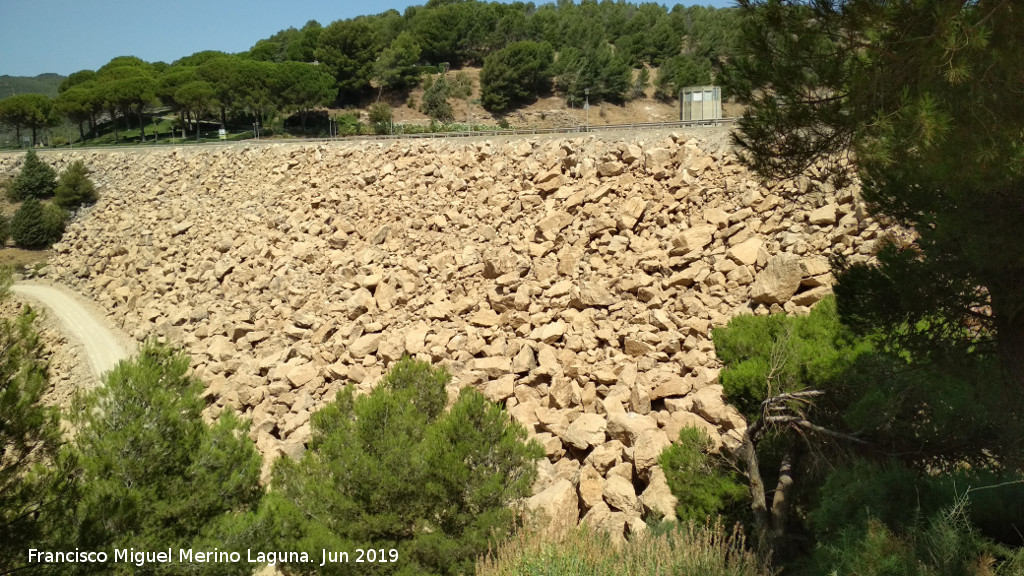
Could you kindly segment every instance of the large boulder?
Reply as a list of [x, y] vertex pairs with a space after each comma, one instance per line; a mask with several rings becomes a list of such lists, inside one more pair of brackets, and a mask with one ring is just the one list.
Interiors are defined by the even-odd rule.
[[534, 529], [541, 531], [546, 538], [557, 539], [563, 537], [576, 527], [579, 520], [579, 503], [576, 491], [572, 483], [564, 478], [560, 478], [551, 485], [539, 493], [529, 498], [526, 503], [528, 509], [533, 515], [532, 520]]
[[786, 302], [795, 294], [799, 287], [803, 276], [800, 257], [790, 254], [778, 254], [770, 258], [765, 268], [759, 273], [751, 289], [751, 298], [756, 302], [767, 304], [782, 304]]

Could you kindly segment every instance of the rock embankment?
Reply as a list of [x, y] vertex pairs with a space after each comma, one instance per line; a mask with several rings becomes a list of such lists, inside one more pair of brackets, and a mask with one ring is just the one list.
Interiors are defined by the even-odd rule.
[[[266, 457], [299, 456], [310, 435], [310, 415], [349, 380], [365, 391], [404, 353], [450, 367], [454, 386], [476, 386], [525, 426], [548, 451], [531, 507], [549, 512], [569, 527], [582, 520], [618, 535], [642, 528], [642, 517], [653, 511], [672, 517], [674, 503], [656, 458], [685, 425], [704, 428], [719, 445], [736, 443], [746, 423], [723, 402], [710, 331], [737, 314], [801, 313], [831, 290], [827, 256], [839, 251], [854, 260], [869, 258], [880, 227], [867, 219], [853, 189], [833, 189], [815, 175], [765, 188], [723, 147], [712, 149], [686, 136], [663, 134], [617, 140], [614, 136], [530, 140], [279, 145], [124, 152], [69, 152], [44, 157], [59, 166], [81, 157], [92, 168], [103, 199], [67, 230], [48, 275], [94, 299], [136, 339], [156, 334], [186, 347], [205, 382], [210, 417], [230, 406], [253, 420], [252, 435]], [[0, 172], [14, 170], [17, 159], [1, 157]]]

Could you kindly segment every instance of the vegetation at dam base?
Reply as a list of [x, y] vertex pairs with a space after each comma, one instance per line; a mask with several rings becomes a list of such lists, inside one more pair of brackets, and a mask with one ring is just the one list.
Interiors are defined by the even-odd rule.
[[[70, 216], [69, 211], [74, 211], [82, 206], [95, 203], [98, 197], [95, 185], [89, 177], [89, 170], [82, 161], [73, 162], [58, 178], [55, 169], [41, 160], [33, 150], [27, 150], [20, 171], [14, 179], [0, 180], [0, 191], [10, 203], [8, 209], [13, 211], [12, 216], [0, 212], [0, 251], [5, 249], [8, 239], [12, 238], [17, 248], [31, 250], [47, 248], [60, 239]], [[3, 255], [0, 265], [10, 265]]]

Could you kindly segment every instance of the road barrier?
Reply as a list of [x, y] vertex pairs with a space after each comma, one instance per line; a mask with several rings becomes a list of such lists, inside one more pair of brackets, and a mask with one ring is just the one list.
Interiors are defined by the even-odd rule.
[[[228, 141], [180, 142], [176, 143], [117, 144], [38, 148], [39, 152], [72, 150], [142, 150], [156, 147], [195, 146], [223, 146], [260, 144], [315, 143], [410, 139], [423, 139], [531, 135], [560, 134], [581, 134], [610, 131], [647, 130], [678, 128], [711, 127], [735, 124], [736, 118], [723, 118], [715, 120], [682, 121], [582, 126], [555, 128], [509, 129], [477, 131], [438, 132], [411, 134], [359, 135], [316, 138], [295, 138], [251, 139]], [[7, 153], [18, 152], [21, 150], [3, 150]]]

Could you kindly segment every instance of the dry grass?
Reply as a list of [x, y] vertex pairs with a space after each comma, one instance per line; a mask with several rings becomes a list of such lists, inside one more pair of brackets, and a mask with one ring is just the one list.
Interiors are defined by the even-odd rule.
[[37, 269], [46, 262], [52, 253], [52, 250], [28, 250], [10, 247], [12, 248], [0, 248], [0, 267], [8, 267], [18, 271], [29, 269]]
[[745, 549], [745, 539], [740, 532], [726, 530], [720, 521], [710, 526], [680, 526], [665, 534], [635, 538], [619, 547], [614, 546], [607, 535], [595, 533], [582, 527], [560, 541], [547, 541], [538, 533], [521, 532], [477, 564], [477, 574], [481, 576], [640, 576], [765, 576], [769, 573], [752, 553]]

